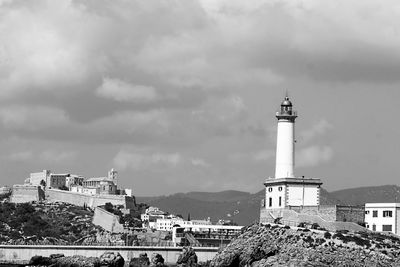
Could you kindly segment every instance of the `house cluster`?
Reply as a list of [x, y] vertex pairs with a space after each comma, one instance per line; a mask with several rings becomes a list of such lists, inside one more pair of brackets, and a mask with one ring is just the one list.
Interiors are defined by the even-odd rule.
[[117, 182], [117, 170], [111, 169], [106, 177], [95, 177], [86, 179], [85, 176], [68, 173], [53, 173], [49, 170], [44, 170], [40, 172], [31, 173], [29, 177], [25, 180], [24, 185], [33, 185], [40, 186], [44, 188], [55, 189], [59, 189], [79, 193], [90, 195], [121, 195], [121, 194], [125, 195], [132, 196], [132, 189], [123, 189], [125, 190], [118, 189]]
[[187, 221], [181, 217], [173, 214], [169, 214], [163, 211], [156, 207], [150, 207], [144, 212], [146, 213], [141, 214], [141, 219], [143, 223], [143, 227], [150, 229], [158, 230], [163, 231], [172, 231], [174, 226], [189, 228], [189, 227], [194, 229], [199, 226], [212, 225], [210, 218], [208, 218], [205, 220], [191, 220], [189, 217]]

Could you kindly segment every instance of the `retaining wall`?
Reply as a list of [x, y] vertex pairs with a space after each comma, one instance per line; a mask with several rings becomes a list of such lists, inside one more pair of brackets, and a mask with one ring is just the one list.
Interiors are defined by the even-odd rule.
[[[300, 213], [292, 209], [281, 209], [271, 210], [261, 209], [261, 213], [260, 220], [261, 223], [273, 223], [275, 218], [281, 217], [281, 223], [286, 224], [290, 226], [297, 226], [299, 223], [304, 222], [310, 224], [316, 223], [320, 226], [330, 231], [344, 230], [353, 231], [368, 231], [367, 229], [353, 222], [331, 221], [327, 220], [318, 214], [318, 211], [315, 207], [314, 210], [310, 209], [305, 210], [308, 213], [303, 213], [303, 209], [300, 209]], [[325, 208], [324, 211], [328, 211], [332, 214], [332, 208]]]
[[92, 222], [93, 224], [97, 225], [110, 232], [115, 233], [123, 233], [124, 231], [123, 224], [122, 226], [119, 222], [119, 217], [101, 208], [97, 207], [95, 209], [94, 216]]
[[[99, 257], [105, 252], [119, 252], [125, 260], [129, 262], [131, 258], [138, 257], [140, 253], [147, 253], [150, 259], [153, 253], [161, 254], [166, 263], [176, 263], [177, 260], [183, 248], [175, 247], [137, 247], [115, 246], [48, 246], [44, 245], [40, 246], [22, 245], [0, 245], [0, 263], [8, 263], [27, 264], [30, 259], [35, 255], [48, 256], [52, 254], [62, 253], [66, 256], [80, 255], [88, 257]], [[194, 249], [200, 262], [204, 262], [211, 259], [216, 255], [218, 248], [209, 247], [194, 248]]]
[[44, 199], [44, 192], [41, 188], [40, 186], [34, 185], [14, 185], [12, 191], [10, 202], [15, 203], [23, 203], [35, 201], [39, 201]]

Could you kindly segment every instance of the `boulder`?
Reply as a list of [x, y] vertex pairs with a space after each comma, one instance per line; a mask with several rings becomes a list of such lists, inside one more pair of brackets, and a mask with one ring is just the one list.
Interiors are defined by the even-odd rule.
[[99, 261], [101, 266], [119, 267], [123, 267], [125, 262], [124, 258], [117, 252], [118, 253], [110, 252], [104, 252], [100, 257]]
[[164, 259], [161, 255], [157, 253], [153, 253], [151, 259], [151, 266], [165, 266], [164, 263]]
[[184, 247], [182, 250], [182, 252], [179, 257], [177, 261], [177, 264], [180, 264], [180, 266], [191, 267], [197, 267], [198, 265], [198, 261], [197, 256], [193, 248], [189, 247]]
[[129, 264], [129, 267], [145, 267], [150, 266], [150, 261], [147, 255], [147, 253], [141, 253], [138, 258], [132, 258]]
[[41, 266], [47, 266], [51, 264], [52, 264], [51, 259], [49, 257], [45, 257], [38, 255], [34, 255], [30, 260], [28, 265]]

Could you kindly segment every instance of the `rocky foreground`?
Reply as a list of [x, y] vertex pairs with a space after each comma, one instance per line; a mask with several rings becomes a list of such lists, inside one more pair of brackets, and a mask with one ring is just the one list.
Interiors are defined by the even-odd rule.
[[210, 266], [217, 267], [232, 266], [230, 267], [241, 266], [257, 267], [266, 266], [400, 266], [400, 239], [390, 235], [385, 235], [374, 232], [344, 233], [332, 233], [324, 231], [311, 231], [308, 229], [292, 229], [286, 226], [268, 225], [263, 226], [253, 225], [247, 228], [242, 235], [232, 242], [223, 250], [218, 253], [211, 262]]

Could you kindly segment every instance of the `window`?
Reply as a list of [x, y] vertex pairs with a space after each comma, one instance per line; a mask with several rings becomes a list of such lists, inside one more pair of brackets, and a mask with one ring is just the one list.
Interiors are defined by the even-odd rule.
[[376, 231], [376, 225], [374, 223], [372, 226], [372, 230], [375, 231]]
[[269, 207], [272, 207], [272, 198], [270, 196], [269, 201]]
[[392, 211], [385, 210], [384, 212], [383, 210], [383, 217], [392, 217]]
[[382, 231], [392, 231], [392, 225], [382, 225]]
[[378, 217], [378, 211], [377, 210], [373, 210], [373, 217]]
[[282, 197], [279, 197], [279, 206], [281, 206]]
[[367, 210], [366, 209], [365, 214], [369, 214], [370, 212], [371, 211]]
[[277, 189], [280, 191], [282, 191], [282, 186], [281, 186]]
[[272, 192], [272, 187], [268, 188], [268, 191], [271, 192]]

